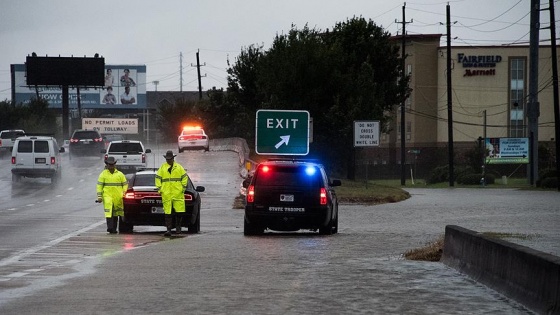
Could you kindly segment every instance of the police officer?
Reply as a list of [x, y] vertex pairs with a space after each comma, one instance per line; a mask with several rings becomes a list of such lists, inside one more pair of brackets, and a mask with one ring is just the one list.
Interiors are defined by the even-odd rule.
[[170, 236], [173, 222], [173, 219], [172, 208], [175, 213], [176, 233], [181, 234], [181, 225], [185, 210], [184, 193], [186, 189], [188, 181], [188, 176], [184, 168], [178, 163], [174, 161], [175, 156], [171, 150], [170, 150], [163, 156], [166, 160], [158, 170], [155, 179], [155, 185], [161, 195], [162, 199], [166, 229], [164, 236]]
[[111, 234], [117, 233], [118, 216], [124, 216], [123, 205], [123, 197], [128, 188], [128, 183], [123, 173], [115, 168], [116, 160], [114, 157], [108, 157], [105, 162], [106, 166], [99, 176], [96, 189], [98, 202], [103, 202], [104, 210], [107, 226], [107, 231]]

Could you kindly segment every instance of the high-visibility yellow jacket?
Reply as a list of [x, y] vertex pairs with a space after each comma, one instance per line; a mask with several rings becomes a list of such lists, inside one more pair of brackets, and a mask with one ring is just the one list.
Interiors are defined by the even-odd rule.
[[165, 214], [171, 214], [172, 207], [177, 212], [185, 212], [184, 196], [184, 192], [186, 189], [188, 181], [188, 176], [184, 168], [179, 163], [174, 162], [172, 167], [165, 161], [158, 170], [155, 179], [155, 185], [162, 197], [162, 202]]
[[97, 196], [102, 198], [104, 207], [105, 217], [110, 218], [116, 216], [124, 216], [123, 206], [123, 197], [128, 188], [128, 183], [123, 173], [116, 169], [111, 173], [107, 168], [101, 172], [98, 179], [96, 188]]

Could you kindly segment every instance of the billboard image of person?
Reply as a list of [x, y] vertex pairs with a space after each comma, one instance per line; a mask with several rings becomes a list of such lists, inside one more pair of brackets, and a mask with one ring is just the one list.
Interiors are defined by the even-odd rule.
[[117, 104], [117, 100], [115, 95], [113, 93], [113, 88], [110, 86], [108, 86], [106, 92], [107, 90], [107, 92], [103, 98], [102, 101], [103, 104], [108, 104], [112, 105]]
[[134, 104], [136, 103], [136, 99], [133, 93], [131, 93], [131, 89], [130, 86], [125, 86], [124, 91], [121, 95], [120, 98], [121, 104], [129, 105]]

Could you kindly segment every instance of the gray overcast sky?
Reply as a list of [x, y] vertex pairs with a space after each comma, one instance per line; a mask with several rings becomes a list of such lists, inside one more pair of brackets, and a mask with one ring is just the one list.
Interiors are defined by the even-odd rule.
[[[200, 50], [200, 62], [207, 64], [201, 69], [203, 89], [227, 87], [227, 60], [233, 63], [242, 48], [255, 44], [269, 48], [276, 34], [286, 33], [294, 23], [300, 29], [306, 24], [311, 28], [324, 30], [355, 16], [362, 16], [373, 21], [394, 35], [402, 29], [402, 13], [403, 1], [383, 0], [162, 0], [111, 0], [84, 1], [80, 0], [0, 0], [0, 100], [11, 99], [10, 80], [10, 64], [23, 64], [27, 55], [35, 52], [40, 56], [92, 56], [97, 53], [104, 57], [106, 64], [147, 65], [147, 91], [154, 91], [153, 81], [159, 81], [158, 90], [180, 91], [180, 53], [182, 53], [183, 92], [198, 90], [196, 63], [196, 51]], [[444, 34], [441, 45], [445, 45], [446, 4], [450, 4], [452, 22], [456, 22], [452, 28], [453, 45], [499, 45], [513, 43], [528, 43], [530, 0], [415, 0], [406, 2], [406, 21], [414, 20], [406, 26], [407, 34]], [[544, 27], [549, 25], [549, 11], [542, 11], [540, 24]], [[540, 30], [540, 40], [550, 39], [550, 30]], [[548, 8], [548, 0], [541, 0], [541, 8]], [[560, 9], [555, 5], [556, 17]]]

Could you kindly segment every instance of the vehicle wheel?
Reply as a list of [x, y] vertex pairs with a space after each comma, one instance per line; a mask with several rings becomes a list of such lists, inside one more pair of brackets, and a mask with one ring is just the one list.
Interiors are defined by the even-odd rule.
[[339, 233], [338, 232], [338, 213], [334, 221], [333, 230], [333, 234]]
[[12, 172], [12, 182], [16, 183], [20, 181], [21, 180], [21, 176], [16, 174], [13, 174]]
[[200, 232], [200, 211], [199, 209], [198, 215], [194, 223], [193, 224], [189, 224], [187, 228], [187, 233], [190, 234], [195, 234]]
[[254, 224], [252, 224], [248, 223], [246, 219], [244, 219], [244, 235], [248, 236], [253, 235], [260, 235], [264, 233], [264, 228], [257, 226]]
[[209, 147], [205, 147], [204, 151], [207, 152], [209, 151]]
[[319, 234], [322, 235], [329, 235], [333, 234], [333, 220], [331, 219], [328, 224], [324, 227], [321, 227], [319, 230]]
[[132, 222], [128, 222], [123, 219], [123, 217], [119, 217], [119, 232], [122, 233], [132, 233], [133, 231], [133, 224]]
[[178, 152], [181, 153], [183, 152], [183, 149], [179, 148], [178, 147]]

